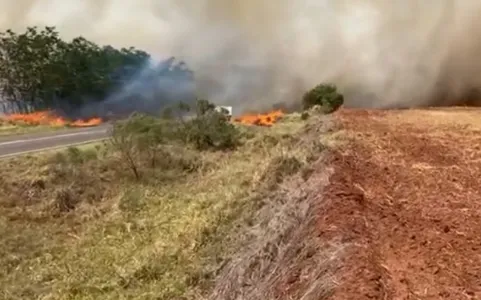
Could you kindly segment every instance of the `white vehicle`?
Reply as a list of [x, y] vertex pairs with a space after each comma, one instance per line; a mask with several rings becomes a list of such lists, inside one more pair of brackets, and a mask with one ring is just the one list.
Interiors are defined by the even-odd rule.
[[218, 112], [223, 113], [230, 119], [232, 116], [233, 109], [232, 106], [216, 106], [215, 110]]

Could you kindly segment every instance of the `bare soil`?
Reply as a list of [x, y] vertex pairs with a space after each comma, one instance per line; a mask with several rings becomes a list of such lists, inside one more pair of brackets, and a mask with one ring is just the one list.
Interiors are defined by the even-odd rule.
[[[332, 127], [329, 146], [320, 159], [310, 165], [312, 172], [307, 180], [296, 185], [292, 178], [283, 190], [292, 192], [278, 195], [290, 206], [291, 215], [299, 212], [294, 207], [305, 207], [304, 213], [293, 222], [295, 230], [283, 230], [274, 250], [256, 260], [250, 257], [234, 260], [233, 267], [223, 274], [217, 299], [299, 299], [303, 300], [376, 299], [388, 300], [415, 299], [481, 299], [481, 109], [469, 108], [432, 108], [421, 110], [341, 110], [334, 114], [338, 126]], [[262, 261], [263, 268], [252, 276], [254, 267], [239, 268], [240, 263]], [[265, 235], [258, 235], [261, 241], [273, 235], [266, 231]], [[308, 132], [318, 134], [324, 130], [314, 127]]]
[[481, 109], [448, 109], [444, 110], [410, 110], [388, 111], [344, 110], [338, 112], [337, 116], [350, 138], [348, 143], [333, 154], [330, 163], [335, 170], [325, 191], [317, 226], [322, 240], [340, 239], [348, 246], [339, 268], [335, 271], [337, 287], [329, 299], [481, 299]]

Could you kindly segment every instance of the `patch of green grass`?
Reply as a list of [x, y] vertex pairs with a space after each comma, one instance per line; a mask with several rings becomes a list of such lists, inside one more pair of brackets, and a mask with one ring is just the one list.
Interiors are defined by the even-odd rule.
[[[193, 169], [178, 168], [158, 169], [148, 174], [148, 180], [135, 181], [115, 153], [110, 152], [108, 146], [100, 144], [68, 149], [54, 153], [31, 155], [1, 161], [0, 178], [0, 298], [11, 299], [198, 299], [212, 287], [214, 279], [219, 269], [235, 252], [238, 240], [231, 233], [259, 209], [261, 195], [307, 165], [310, 156], [321, 149], [316, 147], [318, 140], [303, 140], [302, 135], [306, 124], [295, 116], [270, 128], [241, 128], [244, 137], [241, 145], [234, 151], [199, 151], [182, 147], [165, 148], [168, 153], [190, 158], [197, 167]], [[180, 163], [177, 159], [169, 163]]]

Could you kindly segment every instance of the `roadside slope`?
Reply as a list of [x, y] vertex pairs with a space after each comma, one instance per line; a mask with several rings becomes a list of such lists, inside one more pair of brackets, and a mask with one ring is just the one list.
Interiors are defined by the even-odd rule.
[[[392, 111], [343, 109], [334, 114], [337, 123], [331, 128], [329, 140], [324, 140], [325, 150], [318, 160], [310, 162], [311, 171], [307, 177], [292, 177], [284, 183], [280, 190], [268, 197], [277, 199], [260, 214], [252, 229], [255, 236], [221, 273], [211, 299], [300, 299], [304, 300], [375, 299], [481, 299], [481, 235], [481, 192], [479, 188], [481, 175], [481, 110], [456, 108], [451, 109], [403, 110]], [[315, 139], [323, 131], [315, 126], [304, 133], [304, 138]]]
[[334, 172], [325, 191], [317, 225], [321, 239], [326, 240], [340, 239], [347, 249], [335, 277], [338, 285], [330, 299], [481, 299], [481, 263], [481, 192], [479, 188], [481, 175], [481, 111], [474, 109], [374, 111], [356, 110], [343, 110], [336, 114], [350, 141], [333, 153], [331, 164]]

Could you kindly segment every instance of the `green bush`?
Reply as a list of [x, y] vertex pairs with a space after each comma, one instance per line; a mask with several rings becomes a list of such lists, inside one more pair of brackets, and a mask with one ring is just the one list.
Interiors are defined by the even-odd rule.
[[230, 123], [225, 111], [217, 111], [215, 105], [204, 99], [198, 99], [192, 108], [184, 103], [180, 103], [177, 108], [181, 113], [176, 115], [189, 114], [194, 114], [186, 121], [180, 117], [179, 126], [173, 126], [179, 129], [175, 131], [175, 136], [185, 143], [193, 146], [198, 150], [231, 150], [236, 148], [239, 143], [241, 134], [239, 130], [234, 125]]
[[343, 95], [338, 92], [336, 86], [331, 84], [321, 84], [304, 94], [302, 101], [303, 107], [306, 111], [307, 110], [317, 105], [321, 106], [324, 113], [331, 113], [337, 110], [343, 103], [344, 99]]
[[213, 112], [214, 111], [216, 106], [208, 101], [209, 100], [199, 99], [198, 99], [196, 103], [196, 109], [197, 117], [201, 117]]
[[[215, 106], [206, 100], [198, 100], [194, 109], [180, 102], [177, 108], [179, 118], [175, 118], [176, 113], [172, 108], [160, 117], [149, 116], [135, 113], [126, 121], [117, 122], [113, 128], [110, 143], [119, 156], [120, 160], [137, 180], [141, 179], [145, 173], [158, 169], [165, 171], [172, 170], [178, 170], [186, 172], [196, 169], [196, 164], [190, 161], [184, 160], [172, 153], [169, 147], [173, 146], [187, 150], [187, 146], [191, 146], [197, 150], [227, 150], [234, 149], [239, 143], [241, 135], [239, 130], [229, 122], [226, 115], [215, 110]], [[186, 117], [192, 110], [194, 115], [190, 117]]]
[[194, 118], [185, 124], [185, 135], [184, 137], [186, 142], [193, 145], [198, 150], [227, 150], [236, 148], [239, 142], [240, 136], [239, 130], [232, 124], [228, 121], [226, 116], [221, 113], [214, 111], [212, 111]]

